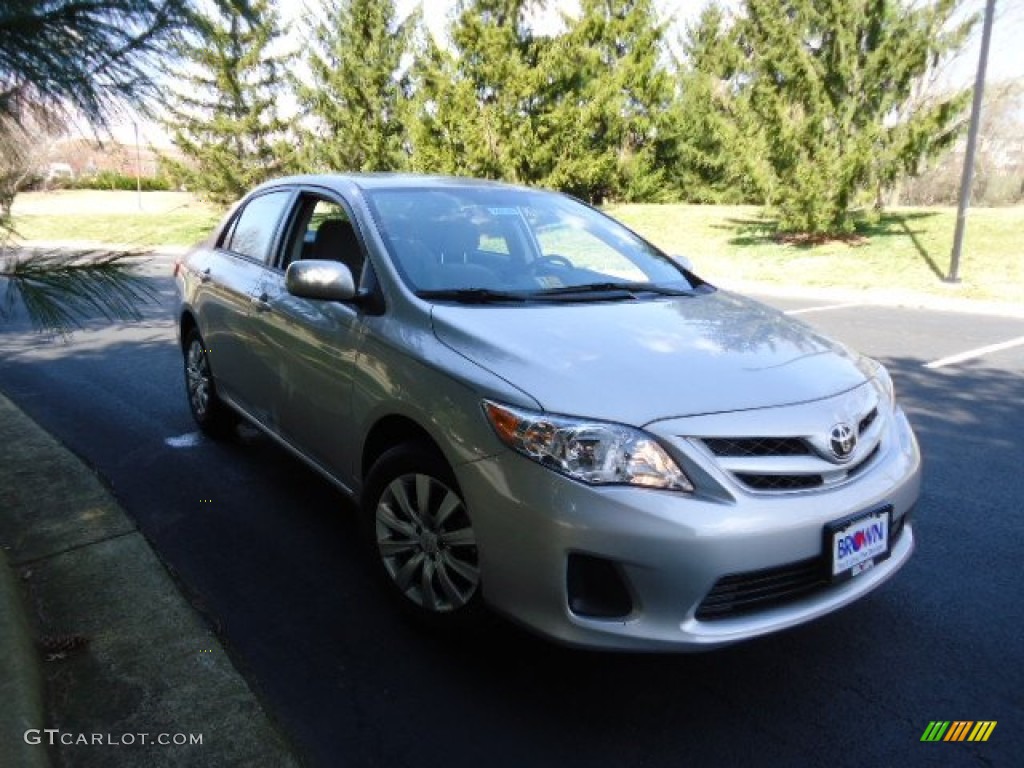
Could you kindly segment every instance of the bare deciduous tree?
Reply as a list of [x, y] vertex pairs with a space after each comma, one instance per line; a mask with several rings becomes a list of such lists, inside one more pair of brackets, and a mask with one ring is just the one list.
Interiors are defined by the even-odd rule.
[[[1024, 77], [989, 84], [986, 88], [980, 128], [971, 201], [983, 205], [998, 205], [1015, 204], [1024, 201]], [[902, 189], [903, 202], [907, 204], [932, 205], [953, 205], [957, 202], [962, 164], [964, 159], [962, 143], [938, 159], [918, 176], [907, 180]]]
[[43, 168], [57, 138], [55, 127], [43, 114], [18, 120], [0, 115], [0, 233], [11, 230], [12, 207], [15, 197]]

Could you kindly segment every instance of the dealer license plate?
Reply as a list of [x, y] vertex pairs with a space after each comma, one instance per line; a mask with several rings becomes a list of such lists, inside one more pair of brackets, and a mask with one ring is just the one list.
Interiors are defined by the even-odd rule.
[[852, 577], [869, 569], [889, 556], [890, 552], [889, 534], [892, 508], [888, 506], [868, 513], [855, 515], [827, 525], [825, 531], [825, 539], [831, 553], [831, 574], [834, 581]]

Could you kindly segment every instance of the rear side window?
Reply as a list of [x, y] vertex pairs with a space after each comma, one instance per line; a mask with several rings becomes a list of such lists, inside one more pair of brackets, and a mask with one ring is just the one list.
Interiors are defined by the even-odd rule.
[[223, 245], [227, 249], [262, 262], [268, 262], [276, 230], [291, 197], [291, 190], [282, 190], [265, 194], [253, 199], [244, 206]]

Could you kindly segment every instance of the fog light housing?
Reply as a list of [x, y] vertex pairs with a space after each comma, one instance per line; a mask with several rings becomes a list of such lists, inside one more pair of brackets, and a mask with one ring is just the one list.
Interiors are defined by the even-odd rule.
[[624, 577], [619, 568], [613, 561], [595, 556], [575, 553], [569, 555], [567, 567], [567, 592], [569, 609], [575, 615], [588, 618], [610, 619], [627, 617], [633, 610], [633, 601]]

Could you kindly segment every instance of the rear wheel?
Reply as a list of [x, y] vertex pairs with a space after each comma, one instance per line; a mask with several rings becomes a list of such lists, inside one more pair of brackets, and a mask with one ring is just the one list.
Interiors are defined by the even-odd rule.
[[475, 533], [459, 487], [449, 466], [434, 450], [421, 445], [409, 444], [389, 450], [373, 466], [368, 476], [364, 495], [363, 512], [372, 555], [391, 587], [408, 611], [442, 625], [464, 622], [479, 611], [480, 571]]
[[187, 335], [184, 350], [184, 366], [185, 382], [189, 405], [194, 419], [203, 432], [213, 437], [221, 438], [231, 434], [237, 422], [237, 416], [218, 397], [210, 366], [208, 351], [197, 329], [192, 329]]

